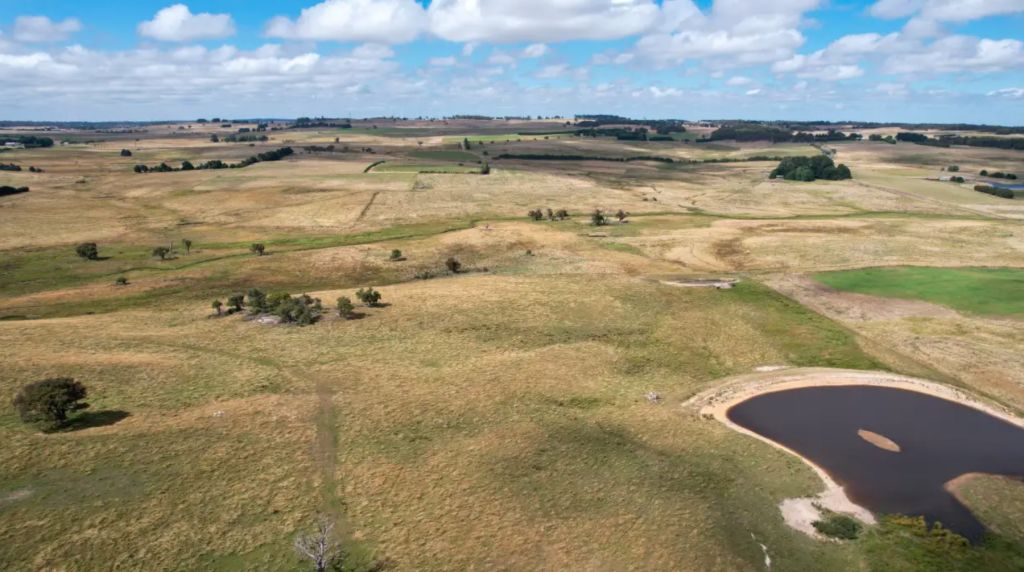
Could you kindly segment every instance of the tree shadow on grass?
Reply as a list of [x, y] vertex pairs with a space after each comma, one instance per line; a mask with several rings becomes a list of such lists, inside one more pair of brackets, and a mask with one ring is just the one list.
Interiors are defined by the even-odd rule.
[[105, 410], [101, 411], [86, 411], [68, 420], [58, 431], [61, 432], [69, 432], [92, 428], [112, 425], [117, 423], [130, 416], [130, 413], [120, 410]]

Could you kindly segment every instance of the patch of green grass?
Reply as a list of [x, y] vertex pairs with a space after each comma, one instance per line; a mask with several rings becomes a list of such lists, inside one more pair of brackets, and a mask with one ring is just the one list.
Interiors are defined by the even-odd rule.
[[476, 154], [458, 150], [417, 150], [409, 153], [410, 156], [431, 161], [442, 161], [465, 162], [475, 163], [481, 160]]
[[863, 526], [858, 521], [847, 515], [832, 512], [828, 512], [823, 519], [811, 523], [817, 531], [822, 534], [829, 537], [844, 540], [853, 540], [857, 538]]
[[1008, 268], [947, 268], [925, 267], [880, 267], [819, 273], [814, 276], [819, 282], [839, 290], [886, 297], [921, 300], [946, 306], [959, 311], [988, 316], [1011, 316], [1024, 314], [1024, 269]]
[[613, 251], [643, 256], [644, 254], [642, 250], [635, 246], [629, 244], [616, 242], [609, 242], [603, 241], [599, 243], [602, 247]]
[[868, 570], [882, 572], [913, 572], [925, 570], [938, 570], [954, 572], [983, 571], [1016, 571], [1024, 569], [1024, 547], [1011, 541], [992, 536], [979, 546], [972, 546], [963, 538], [939, 526], [928, 526], [922, 517], [883, 516], [877, 526], [872, 528], [862, 539]]
[[471, 173], [479, 173], [481, 167], [475, 163], [462, 165], [451, 163], [429, 164], [401, 164], [388, 162], [380, 165], [375, 168], [375, 172], [416, 173], [466, 174]]

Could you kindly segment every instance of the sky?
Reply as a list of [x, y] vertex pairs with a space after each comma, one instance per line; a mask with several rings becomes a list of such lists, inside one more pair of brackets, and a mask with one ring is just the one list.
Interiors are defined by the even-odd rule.
[[337, 0], [107, 1], [57, 0], [0, 0], [0, 120], [161, 120], [194, 118], [432, 116], [459, 114], [571, 116], [575, 114], [608, 113], [640, 118], [840, 120], [1024, 124], [1024, 0]]

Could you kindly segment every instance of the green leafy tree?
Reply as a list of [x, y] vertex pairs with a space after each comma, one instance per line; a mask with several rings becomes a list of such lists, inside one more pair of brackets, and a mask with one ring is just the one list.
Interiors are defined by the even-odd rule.
[[265, 245], [262, 243], [254, 243], [250, 245], [250, 251], [260, 256], [263, 256], [265, 252]]
[[591, 221], [594, 226], [600, 226], [605, 225], [607, 221], [605, 216], [600, 209], [596, 209], [591, 215]]
[[75, 250], [77, 255], [84, 259], [91, 260], [95, 260], [99, 259], [97, 243], [92, 242], [78, 244]]
[[258, 313], [264, 311], [268, 308], [268, 302], [266, 293], [256, 288], [252, 288], [247, 292], [248, 305], [251, 313]]
[[170, 252], [169, 248], [162, 246], [160, 246], [153, 249], [152, 254], [154, 257], [158, 257], [164, 261]]
[[25, 423], [39, 423], [47, 429], [58, 429], [66, 423], [69, 413], [85, 408], [87, 404], [80, 402], [88, 395], [85, 386], [72, 378], [62, 377], [45, 379], [25, 385], [14, 398], [12, 402], [20, 417]]
[[122, 149], [120, 152], [120, 156], [123, 157], [130, 157], [134, 154], [128, 149]]
[[390, 254], [390, 260], [395, 261], [401, 260], [403, 258], [402, 253], [402, 251], [398, 249], [393, 249]]
[[381, 293], [370, 287], [365, 289], [361, 288], [356, 293], [356, 298], [369, 307], [379, 306], [381, 298]]

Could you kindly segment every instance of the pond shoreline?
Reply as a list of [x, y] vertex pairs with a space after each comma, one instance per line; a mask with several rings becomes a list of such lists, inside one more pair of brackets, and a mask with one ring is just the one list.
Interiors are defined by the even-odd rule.
[[820, 477], [826, 489], [815, 496], [783, 500], [779, 505], [785, 522], [793, 528], [816, 538], [823, 538], [813, 526], [813, 522], [821, 518], [821, 509], [850, 515], [868, 524], [874, 524], [876, 519], [870, 510], [851, 501], [843, 488], [820, 466], [786, 446], [736, 424], [727, 415], [733, 406], [760, 395], [801, 388], [839, 386], [874, 386], [911, 391], [928, 395], [970, 407], [1024, 429], [1024, 420], [998, 405], [954, 387], [921, 379], [886, 372], [821, 368], [789, 368], [740, 375], [721, 380], [720, 384], [691, 398], [683, 404], [683, 408], [697, 412], [704, 419], [715, 419], [731, 429], [758, 439], [799, 458]]

